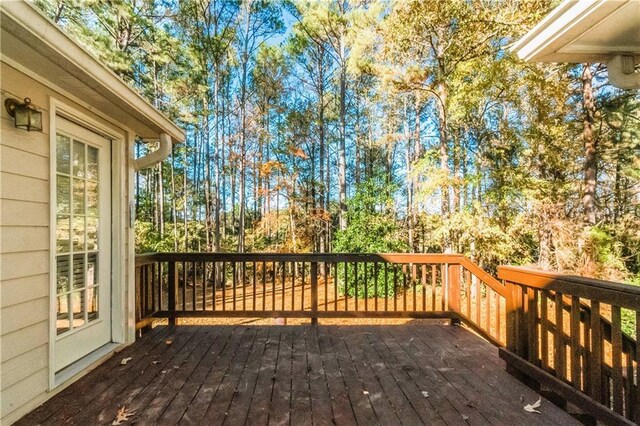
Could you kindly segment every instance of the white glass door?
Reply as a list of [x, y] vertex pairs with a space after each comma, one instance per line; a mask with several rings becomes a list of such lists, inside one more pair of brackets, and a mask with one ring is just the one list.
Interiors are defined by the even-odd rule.
[[56, 178], [52, 185], [55, 192], [55, 289], [56, 295], [55, 308], [55, 372], [60, 370], [111, 341], [111, 262], [110, 253], [111, 201], [110, 141], [86, 129], [57, 116], [56, 148], [55, 164]]

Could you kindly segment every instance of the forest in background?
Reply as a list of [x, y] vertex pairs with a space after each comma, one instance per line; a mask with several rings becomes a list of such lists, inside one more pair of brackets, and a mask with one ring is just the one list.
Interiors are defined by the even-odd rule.
[[[187, 138], [164, 163], [135, 175], [137, 251], [354, 252], [459, 252], [491, 271], [499, 264], [520, 264], [619, 281], [640, 283], [640, 97], [638, 91], [620, 91], [609, 85], [603, 64], [525, 64], [509, 51], [509, 46], [544, 17], [559, 1], [475, 0], [241, 0], [36, 0], [44, 12], [187, 132]], [[154, 148], [153, 144], [138, 143], [136, 157]]]

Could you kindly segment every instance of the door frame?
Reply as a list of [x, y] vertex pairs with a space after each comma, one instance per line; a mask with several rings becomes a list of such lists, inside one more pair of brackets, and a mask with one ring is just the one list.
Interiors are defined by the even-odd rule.
[[[127, 257], [126, 248], [127, 239], [125, 234], [126, 222], [125, 196], [127, 195], [126, 176], [126, 162], [124, 154], [126, 135], [68, 104], [54, 97], [50, 97], [49, 119], [50, 169], [50, 189], [55, 182], [56, 169], [54, 165], [56, 154], [57, 117], [61, 117], [85, 128], [111, 141], [111, 192], [110, 196], [111, 208], [111, 258], [110, 262], [111, 274], [111, 340], [115, 347], [127, 340], [127, 316], [128, 304], [125, 295], [129, 287], [126, 278], [126, 267], [121, 260]], [[55, 362], [56, 322], [56, 276], [52, 269], [55, 267], [56, 243], [55, 217], [56, 213], [55, 190], [50, 190], [50, 246], [49, 266], [50, 282], [49, 327], [49, 357], [48, 361], [49, 379], [48, 389], [51, 391], [64, 384], [70, 382], [69, 378], [73, 377], [82, 372], [98, 360], [91, 357], [82, 358], [64, 369], [71, 371], [61, 380], [56, 380]]]

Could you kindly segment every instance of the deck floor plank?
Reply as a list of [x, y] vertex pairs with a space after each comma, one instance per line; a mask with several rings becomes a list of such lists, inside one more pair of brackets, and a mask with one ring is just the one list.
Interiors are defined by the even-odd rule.
[[226, 373], [233, 361], [234, 357], [246, 330], [246, 327], [236, 327], [229, 341], [223, 349], [214, 366], [204, 380], [185, 412], [179, 423], [187, 425], [200, 424], [204, 421], [206, 411], [214, 398], [220, 384], [224, 378]]
[[209, 352], [202, 360], [198, 366], [182, 388], [178, 391], [173, 399], [160, 418], [158, 423], [165, 424], [177, 424], [184, 414], [220, 355], [228, 343], [234, 330], [234, 327], [220, 326], [220, 333], [209, 348]]
[[[259, 326], [237, 325], [211, 326], [158, 326], [20, 420], [17, 425], [111, 424], [121, 406], [136, 413], [131, 423], [142, 424], [308, 425], [370, 425], [519, 424], [579, 424], [574, 418], [544, 399], [541, 414], [525, 413], [522, 407], [540, 396], [508, 374], [496, 348], [464, 328], [420, 322], [394, 326], [365, 325], [351, 326]], [[126, 356], [132, 359], [124, 365], [119, 364]]]
[[257, 392], [256, 386], [262, 362], [270, 335], [269, 329], [267, 326], [259, 328], [245, 367], [238, 381], [226, 414], [224, 424], [231, 425], [244, 425], [247, 419], [252, 397]]
[[323, 328], [322, 330], [328, 333], [330, 336], [335, 353], [336, 353], [340, 371], [345, 382], [347, 391], [357, 422], [363, 425], [368, 425], [379, 424], [379, 420], [376, 416], [362, 381], [362, 379], [358, 374], [344, 341], [344, 337], [337, 326], [331, 328]]
[[281, 330], [277, 362], [272, 393], [270, 411], [268, 421], [268, 425], [288, 425], [290, 422], [291, 398], [291, 384], [292, 380], [291, 371], [291, 367], [293, 343], [293, 329], [289, 326]]
[[307, 331], [305, 326], [294, 326], [292, 364], [291, 370], [292, 378], [291, 390], [292, 394], [291, 399], [291, 425], [310, 425], [312, 418], [312, 412], [309, 377], [309, 370], [307, 356]]
[[269, 416], [270, 406], [275, 378], [275, 373], [277, 365], [280, 340], [282, 327], [270, 327], [269, 337], [265, 344], [262, 360], [258, 373], [256, 385], [256, 390], [252, 396], [248, 410], [247, 419], [246, 423], [252, 425], [262, 425], [267, 424]]

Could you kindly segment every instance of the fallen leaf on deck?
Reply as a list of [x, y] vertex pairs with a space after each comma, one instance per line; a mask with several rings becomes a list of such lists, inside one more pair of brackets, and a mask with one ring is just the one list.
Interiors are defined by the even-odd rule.
[[528, 412], [541, 414], [542, 413], [538, 410], [536, 409], [540, 408], [541, 404], [541, 397], [533, 404], [528, 404], [524, 406], [524, 411]]
[[113, 426], [121, 425], [124, 421], [125, 422], [129, 421], [131, 417], [135, 415], [135, 411], [127, 411], [125, 406], [122, 406], [118, 411], [117, 415], [115, 419], [111, 424]]
[[125, 357], [127, 358], [123, 358], [120, 363], [121, 365], [125, 365], [133, 358], [129, 357]]
[[429, 393], [426, 391], [422, 391], [422, 393], [423, 397], [427, 398], [429, 397]]
[[165, 341], [166, 345], [171, 345], [173, 343], [172, 340], [167, 340]]

